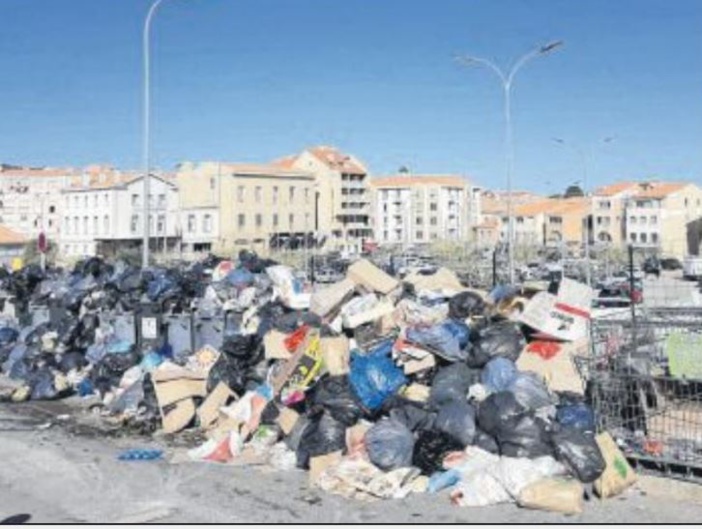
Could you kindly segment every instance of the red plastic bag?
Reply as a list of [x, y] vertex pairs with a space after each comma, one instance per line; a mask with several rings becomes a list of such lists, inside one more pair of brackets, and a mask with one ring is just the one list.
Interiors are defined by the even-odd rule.
[[308, 332], [309, 328], [307, 325], [303, 325], [287, 337], [283, 342], [288, 351], [292, 353], [295, 352], [304, 341]]
[[529, 344], [526, 350], [531, 353], [537, 354], [545, 360], [549, 360], [555, 356], [561, 351], [561, 345], [555, 342], [540, 341], [536, 341]]

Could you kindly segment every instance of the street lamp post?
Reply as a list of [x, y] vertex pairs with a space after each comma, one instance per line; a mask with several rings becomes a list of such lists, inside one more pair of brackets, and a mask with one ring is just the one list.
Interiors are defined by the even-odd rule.
[[526, 63], [535, 58], [549, 53], [563, 45], [563, 41], [554, 41], [530, 51], [519, 58], [507, 74], [492, 61], [482, 58], [470, 56], [457, 57], [458, 62], [466, 66], [479, 66], [486, 67], [495, 73], [502, 83], [504, 98], [505, 146], [506, 179], [508, 199], [507, 205], [508, 209], [508, 270], [510, 283], [514, 283], [514, 250], [513, 246], [514, 232], [512, 213], [512, 175], [514, 167], [514, 151], [511, 112], [511, 95], [513, 83], [516, 74]]
[[[592, 279], [590, 260], [590, 237], [591, 233], [590, 226], [590, 219], [592, 212], [592, 197], [588, 197], [588, 174], [592, 159], [593, 151], [592, 147], [584, 149], [580, 146], [570, 143], [561, 138], [553, 138], [554, 142], [569, 148], [575, 152], [580, 159], [582, 171], [583, 184], [582, 189], [585, 196], [588, 200], [588, 204], [586, 222], [586, 231], [584, 245], [586, 260], [586, 277], [587, 285], [591, 287]], [[611, 143], [615, 137], [605, 137], [597, 144]]]
[[151, 22], [158, 8], [164, 0], [155, 0], [149, 10], [145, 21], [143, 33], [143, 64], [144, 68], [143, 105], [143, 165], [144, 169], [143, 182], [143, 212], [144, 216], [143, 225], [143, 240], [142, 267], [146, 269], [149, 265], [150, 221], [150, 121], [150, 42]]

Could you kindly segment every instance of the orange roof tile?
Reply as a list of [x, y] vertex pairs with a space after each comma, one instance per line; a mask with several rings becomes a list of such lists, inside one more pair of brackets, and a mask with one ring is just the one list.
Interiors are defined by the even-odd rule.
[[638, 190], [634, 196], [638, 198], [664, 198], [671, 194], [681, 190], [691, 184], [688, 183], [675, 182], [649, 182], [638, 184]]
[[[509, 195], [505, 192], [491, 191], [487, 190], [482, 193], [481, 198], [481, 209], [484, 214], [502, 214], [507, 212]], [[524, 191], [515, 191], [511, 193], [513, 209], [520, 205], [543, 201], [545, 197]]]
[[344, 154], [334, 147], [326, 146], [316, 146], [307, 150], [311, 153], [331, 169], [337, 170], [343, 173], [360, 174], [367, 174], [366, 168], [358, 164], [354, 159], [349, 156]]
[[17, 245], [26, 243], [26, 238], [22, 235], [16, 232], [4, 225], [0, 224], [0, 245]]
[[561, 199], [546, 199], [541, 201], [528, 204], [524, 204], [516, 207], [514, 211], [514, 215], [523, 216], [533, 216], [542, 213], [548, 215], [561, 215], [569, 213], [578, 214], [586, 211], [589, 199], [577, 197], [579, 198]]
[[314, 178], [314, 175], [308, 172], [290, 168], [288, 169], [276, 164], [235, 163], [226, 163], [221, 166], [234, 174], [245, 175], [258, 175], [284, 177], [295, 177]]
[[638, 185], [634, 182], [620, 182], [612, 184], [606, 185], [596, 189], [593, 195], [607, 197], [616, 195], [623, 192], [635, 187]]
[[0, 177], [19, 177], [23, 178], [44, 177], [50, 177], [71, 176], [77, 173], [77, 170], [72, 168], [61, 169], [55, 168], [23, 168], [17, 169], [13, 168], [9, 169], [0, 168]]
[[448, 187], [462, 187], [468, 184], [468, 180], [460, 176], [450, 175], [395, 175], [397, 176], [381, 177], [370, 179], [370, 185], [376, 188], [391, 188], [430, 184]]
[[273, 161], [271, 165], [276, 165], [286, 169], [292, 169], [296, 160], [297, 160], [297, 155], [290, 155], [278, 159]]

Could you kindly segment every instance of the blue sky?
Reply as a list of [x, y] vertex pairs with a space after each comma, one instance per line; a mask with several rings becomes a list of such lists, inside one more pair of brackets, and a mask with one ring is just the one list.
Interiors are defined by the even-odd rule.
[[[266, 161], [315, 144], [333, 144], [362, 158], [374, 174], [387, 174], [406, 164], [413, 172], [462, 173], [489, 187], [504, 187], [502, 100], [498, 81], [488, 70], [459, 68], [451, 59], [455, 53], [470, 53], [506, 65], [536, 44], [563, 38], [565, 47], [526, 66], [516, 77], [513, 102], [516, 146], [515, 186], [551, 193], [582, 177], [578, 155], [551, 141], [556, 136], [582, 146], [594, 145], [589, 186], [621, 178], [689, 179], [702, 184], [702, 0], [166, 0], [155, 20], [153, 34], [153, 161], [166, 169], [183, 160]], [[83, 165], [96, 162], [138, 168], [141, 156], [141, 31], [149, 0], [0, 0], [0, 162], [32, 165]], [[599, 139], [616, 136], [611, 144], [598, 145]]]

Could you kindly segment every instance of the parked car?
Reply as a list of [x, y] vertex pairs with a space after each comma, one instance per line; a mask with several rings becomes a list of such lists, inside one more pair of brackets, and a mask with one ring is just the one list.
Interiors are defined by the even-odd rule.
[[662, 270], [679, 270], [683, 269], [683, 264], [679, 259], [673, 258], [663, 258], [660, 262]]
[[338, 272], [333, 269], [329, 268], [326, 268], [315, 271], [315, 282], [320, 283], [334, 283], [342, 279], [342, 275]]

